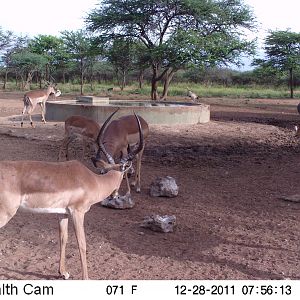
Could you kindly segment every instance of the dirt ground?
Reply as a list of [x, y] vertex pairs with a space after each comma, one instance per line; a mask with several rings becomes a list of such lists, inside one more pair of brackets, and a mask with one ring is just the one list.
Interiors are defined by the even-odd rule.
[[[211, 122], [202, 125], [152, 126], [143, 159], [142, 172], [142, 190], [140, 194], [133, 192], [136, 207], [126, 210], [113, 210], [95, 204], [86, 215], [85, 226], [87, 241], [89, 275], [91, 279], [288, 279], [300, 279], [300, 203], [284, 201], [280, 197], [300, 194], [299, 176], [300, 172], [300, 141], [294, 137], [293, 127], [300, 119], [296, 109], [297, 100], [270, 100], [202, 99], [204, 103], [211, 104]], [[18, 214], [4, 227], [0, 230], [0, 279], [58, 279], [59, 246], [57, 216], [50, 214]], [[20, 128], [20, 113], [22, 109], [22, 94], [0, 92], [0, 160], [37, 160], [56, 161], [64, 131], [62, 122], [40, 123], [39, 107], [35, 114], [36, 128], [32, 130], [26, 118], [24, 128]], [[166, 234], [153, 232], [139, 226], [144, 217], [152, 214], [175, 215], [178, 220], [175, 232]], [[179, 195], [175, 198], [152, 198], [149, 194], [149, 186], [156, 177], [167, 175], [174, 177], [179, 185]], [[73, 228], [69, 226], [70, 231], [67, 249], [67, 265], [72, 279], [81, 279], [81, 267], [78, 250]], [[81, 159], [79, 143], [73, 147], [73, 157]]]

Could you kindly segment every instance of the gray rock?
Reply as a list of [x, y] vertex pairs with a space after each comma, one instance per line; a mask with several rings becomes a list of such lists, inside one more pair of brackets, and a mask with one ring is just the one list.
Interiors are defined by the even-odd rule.
[[123, 196], [119, 195], [115, 197], [113, 197], [111, 196], [105, 199], [101, 202], [101, 205], [109, 208], [120, 209], [129, 209], [133, 207], [134, 207], [135, 203], [131, 197], [131, 195], [129, 194], [127, 194]]
[[175, 215], [167, 216], [168, 215], [162, 216], [156, 215], [152, 215], [150, 216], [146, 216], [140, 226], [144, 228], [148, 228], [153, 231], [166, 233], [171, 232], [173, 232], [176, 225], [176, 217]]
[[175, 197], [178, 195], [178, 191], [179, 189], [174, 178], [170, 176], [165, 176], [167, 177], [159, 177], [157, 178], [151, 183], [150, 188], [150, 195], [153, 197]]

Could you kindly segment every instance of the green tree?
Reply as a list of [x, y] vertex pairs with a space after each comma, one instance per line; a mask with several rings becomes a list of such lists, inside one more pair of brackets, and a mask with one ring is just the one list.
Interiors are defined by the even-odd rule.
[[266, 59], [256, 60], [255, 63], [265, 69], [272, 68], [278, 71], [284, 71], [289, 73], [290, 98], [293, 98], [294, 94], [294, 71], [300, 68], [300, 33], [291, 32], [289, 29], [285, 31], [271, 31], [265, 40], [265, 45], [264, 49], [266, 54]]
[[[27, 49], [28, 44], [30, 39], [26, 36], [18, 36], [12, 35], [10, 36], [11, 40], [10, 44], [8, 44], [2, 52], [1, 62], [3, 66], [4, 70], [4, 78], [3, 89], [6, 89], [6, 86], [8, 78], [8, 74], [14, 72], [15, 74], [19, 73], [18, 71], [18, 67], [17, 65], [13, 65], [12, 58], [14, 54], [19, 53], [25, 49]], [[16, 85], [17, 83], [17, 74], [16, 76]]]
[[162, 98], [166, 97], [168, 86], [174, 74], [180, 69], [184, 68], [193, 63], [204, 65], [210, 64], [214, 65], [226, 62], [236, 62], [240, 53], [253, 51], [253, 44], [243, 39], [243, 29], [254, 29], [254, 18], [249, 7], [244, 4], [242, 0], [112, 0], [103, 0], [100, 5], [89, 14], [86, 20], [88, 30], [98, 34], [100, 40], [105, 42], [123, 37], [141, 41], [144, 45], [147, 52], [148, 62], [152, 70], [152, 80], [151, 99], [158, 99], [158, 82], [164, 79], [164, 90]]
[[51, 78], [52, 78], [51, 73], [51, 67], [53, 67], [58, 64], [60, 59], [63, 52], [63, 40], [60, 38], [50, 35], [38, 35], [38, 36], [31, 40], [29, 44], [29, 51], [33, 53], [39, 54], [45, 56], [49, 62], [49, 63], [46, 64], [45, 69], [45, 79], [48, 81], [52, 81]]
[[85, 75], [89, 67], [91, 62], [91, 58], [96, 57], [98, 48], [96, 48], [92, 38], [83, 30], [76, 31], [64, 31], [61, 33], [62, 37], [65, 47], [67, 53], [69, 53], [71, 59], [73, 59], [79, 64], [80, 78], [81, 90], [81, 94], [83, 94], [83, 90]]
[[[132, 69], [134, 65], [135, 53], [135, 44], [130, 40], [122, 38], [114, 40], [111, 46], [108, 50], [106, 55], [109, 61], [114, 67], [121, 90], [123, 90], [126, 85], [126, 76], [128, 72]], [[121, 74], [121, 79], [119, 78], [119, 74]]]
[[45, 56], [38, 54], [27, 51], [29, 50], [25, 50], [12, 54], [11, 56], [11, 60], [10, 65], [16, 69], [21, 78], [22, 82], [22, 88], [24, 89], [28, 89], [32, 80], [33, 76], [34, 73], [42, 70], [48, 62], [47, 58]]

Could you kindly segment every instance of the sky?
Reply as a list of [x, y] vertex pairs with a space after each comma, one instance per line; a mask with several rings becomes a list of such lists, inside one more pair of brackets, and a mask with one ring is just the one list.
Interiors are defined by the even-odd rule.
[[0, 26], [4, 30], [10, 30], [16, 34], [28, 35], [30, 38], [40, 34], [45, 35], [59, 35], [61, 31], [67, 30], [69, 31], [73, 30], [75, 31], [84, 28], [84, 19], [91, 10], [95, 8], [100, 1], [98, 0], [52, 0], [48, 1], [38, 0], [0, 0]]
[[[10, 30], [17, 34], [27, 35], [33, 37], [40, 34], [47, 35], [54, 35], [59, 36], [60, 32], [66, 30], [76, 30], [84, 28], [84, 19], [90, 11], [96, 7], [100, 0], [52, 0], [48, 1], [38, 0], [0, 0], [0, 26], [4, 30]], [[289, 28], [294, 32], [300, 32], [299, 0], [286, 0], [282, 1], [270, 0], [244, 0], [245, 3], [251, 6], [259, 24], [259, 31], [249, 36], [250, 39], [258, 37], [258, 45], [260, 48], [263, 44], [263, 41], [269, 30], [285, 30]]]

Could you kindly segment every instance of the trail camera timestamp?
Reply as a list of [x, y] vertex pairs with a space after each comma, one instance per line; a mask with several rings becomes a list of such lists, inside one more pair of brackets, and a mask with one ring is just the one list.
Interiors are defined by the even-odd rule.
[[278, 295], [287, 296], [292, 295], [292, 286], [290, 285], [239, 285], [231, 284], [233, 285], [211, 285], [207, 286], [202, 284], [203, 285], [190, 285], [192, 286], [184, 285], [176, 285], [175, 290], [177, 295], [209, 295], [220, 296], [225, 295], [240, 296], [263, 295], [261, 296], [268, 295]]

